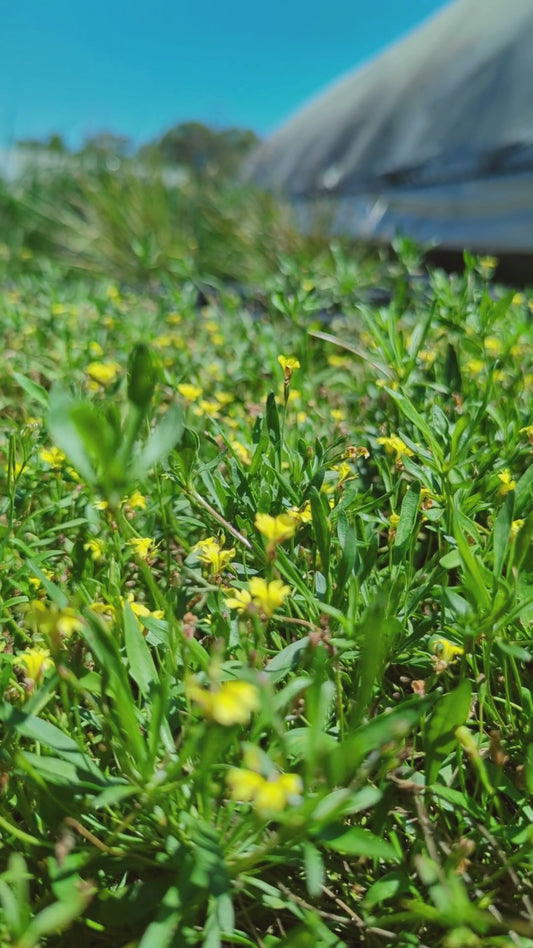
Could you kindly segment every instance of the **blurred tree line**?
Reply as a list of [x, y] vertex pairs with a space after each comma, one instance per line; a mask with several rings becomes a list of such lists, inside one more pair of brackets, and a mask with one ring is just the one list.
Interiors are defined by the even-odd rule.
[[105, 163], [128, 160], [140, 161], [144, 164], [157, 164], [168, 167], [176, 166], [198, 176], [232, 177], [236, 173], [246, 157], [259, 142], [257, 135], [250, 129], [238, 128], [215, 128], [196, 121], [187, 121], [173, 126], [156, 139], [137, 148], [128, 138], [111, 132], [104, 132], [88, 136], [80, 149], [73, 151], [59, 134], [53, 134], [46, 140], [25, 139], [18, 142], [17, 146], [26, 150], [57, 155], [75, 154], [83, 158], [87, 157]]

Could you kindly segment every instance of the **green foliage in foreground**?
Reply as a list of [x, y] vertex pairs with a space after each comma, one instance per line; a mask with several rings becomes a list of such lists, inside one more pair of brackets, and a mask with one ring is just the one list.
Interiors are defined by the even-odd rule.
[[[473, 268], [461, 279], [434, 272], [428, 285], [410, 285], [397, 266], [396, 295], [382, 310], [361, 302], [358, 287], [367, 277], [336, 248], [300, 268], [283, 259], [259, 321], [225, 289], [200, 308], [191, 281], [144, 296], [107, 284], [60, 283], [53, 271], [6, 286], [0, 305], [4, 346], [0, 568], [2, 622], [0, 782], [0, 943], [20, 948], [214, 946], [495, 945], [532, 946], [531, 898], [533, 755], [531, 674], [533, 601], [532, 330], [528, 301], [511, 293], [491, 296]], [[344, 316], [323, 327], [315, 317], [341, 300]]]

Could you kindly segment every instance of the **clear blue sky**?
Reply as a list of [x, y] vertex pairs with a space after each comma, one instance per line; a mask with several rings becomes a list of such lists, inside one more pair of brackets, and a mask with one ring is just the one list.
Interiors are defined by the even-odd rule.
[[270, 0], [263, 4], [247, 0], [72, 0], [22, 0], [3, 4], [0, 38], [0, 145], [23, 137], [43, 137], [57, 131], [75, 146], [87, 135], [106, 130], [129, 136], [137, 142], [149, 140], [180, 120], [196, 119], [220, 126], [239, 125], [253, 128], [262, 136], [272, 131], [321, 88], [394, 41], [447, 3], [443, 0]]

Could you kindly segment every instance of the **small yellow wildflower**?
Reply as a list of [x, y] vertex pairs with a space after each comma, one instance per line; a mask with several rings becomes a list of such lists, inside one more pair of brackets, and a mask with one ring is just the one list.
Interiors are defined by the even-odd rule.
[[118, 374], [121, 370], [121, 366], [116, 362], [109, 362], [107, 363], [94, 361], [87, 366], [86, 372], [91, 382], [97, 386], [107, 387], [116, 381]]
[[101, 345], [97, 341], [93, 340], [89, 342], [89, 352], [93, 359], [99, 359], [104, 355], [104, 351]]
[[140, 559], [145, 560], [154, 552], [156, 545], [154, 539], [147, 537], [135, 537], [127, 541], [129, 546], [133, 549], [134, 552]]
[[346, 415], [344, 411], [340, 409], [334, 409], [336, 408], [330, 410], [330, 414], [332, 418], [336, 423], [340, 423], [346, 419]]
[[210, 399], [199, 399], [194, 413], [200, 416], [205, 414], [215, 418], [220, 417], [220, 405], [217, 401]]
[[266, 618], [270, 618], [277, 609], [282, 605], [284, 601], [290, 593], [290, 587], [286, 585], [279, 578], [268, 583], [262, 578], [253, 576], [249, 583], [249, 588], [253, 603], [264, 615]]
[[294, 536], [296, 529], [296, 524], [293, 517], [286, 513], [283, 513], [276, 516], [258, 512], [255, 517], [255, 526], [262, 535], [268, 540], [267, 549], [272, 550], [279, 544]]
[[90, 606], [91, 612], [109, 621], [114, 621], [116, 617], [116, 610], [113, 605], [103, 602], [93, 602]]
[[237, 724], [248, 724], [252, 714], [259, 708], [259, 694], [256, 686], [248, 682], [233, 680], [222, 683], [217, 691], [209, 691], [201, 687], [195, 679], [190, 679], [186, 685], [186, 691], [187, 697], [201, 708], [205, 717], [224, 726], [231, 726]]
[[476, 358], [472, 358], [465, 363], [465, 368], [467, 372], [471, 374], [476, 375], [480, 374], [485, 368], [485, 363], [482, 359]]
[[284, 372], [285, 379], [290, 379], [292, 375], [293, 371], [300, 368], [299, 360], [295, 357], [288, 357], [283, 355], [279, 355], [277, 360]]
[[225, 607], [229, 609], [235, 610], [240, 613], [244, 612], [248, 607], [252, 600], [252, 598], [249, 591], [245, 589], [239, 589], [231, 588], [227, 591], [232, 595], [228, 595], [223, 601]]
[[525, 301], [525, 297], [523, 293], [518, 292], [513, 295], [512, 302], [512, 304], [518, 306], [522, 305]]
[[177, 387], [179, 392], [187, 401], [191, 402], [195, 401], [201, 397], [202, 393], [202, 389], [194, 384], [188, 383], [180, 383]]
[[511, 541], [515, 540], [517, 535], [524, 525], [524, 519], [520, 519], [513, 520], [511, 524], [510, 535], [510, 539]]
[[533, 444], [533, 425], [529, 425], [520, 429], [519, 432], [521, 434], [526, 434], [530, 443]]
[[235, 397], [233, 394], [227, 392], [221, 391], [214, 392], [214, 396], [221, 406], [226, 406], [230, 404], [234, 401]]
[[141, 494], [139, 490], [136, 490], [129, 496], [123, 499], [123, 505], [131, 509], [146, 509], [146, 505], [147, 506], [145, 497]]
[[439, 661], [449, 664], [457, 660], [460, 656], [464, 654], [464, 648], [455, 644], [446, 638], [444, 637], [434, 637], [431, 641], [431, 645], [432, 651]]
[[511, 473], [508, 468], [504, 470], [498, 473], [498, 477], [501, 483], [500, 487], [498, 491], [499, 496], [505, 496], [516, 488], [516, 481], [512, 477]]
[[300, 508], [289, 508], [285, 513], [294, 520], [297, 527], [307, 524], [312, 523], [312, 514], [310, 501], [306, 501], [304, 505]]
[[241, 463], [247, 466], [251, 463], [252, 459], [252, 455], [250, 450], [244, 445], [240, 442], [236, 440], [231, 439], [229, 443], [234, 453], [238, 459]]
[[389, 521], [389, 525], [391, 530], [396, 530], [400, 520], [400, 516], [396, 513], [394, 512], [390, 514]]
[[485, 350], [491, 357], [495, 358], [501, 354], [503, 346], [501, 340], [496, 337], [492, 336], [485, 339]]
[[83, 622], [74, 609], [70, 607], [60, 609], [54, 604], [48, 605], [40, 600], [35, 600], [30, 603], [29, 612], [30, 619], [36, 628], [44, 635], [49, 638], [57, 637], [68, 638], [74, 633], [80, 631], [83, 627]]
[[105, 544], [100, 538], [92, 537], [84, 544], [84, 550], [90, 553], [91, 557], [94, 562], [100, 562], [103, 560], [105, 549]]
[[303, 790], [303, 785], [301, 779], [298, 775], [289, 773], [272, 775], [267, 779], [254, 771], [243, 768], [231, 768], [226, 778], [230, 792], [231, 798], [237, 802], [252, 803], [259, 816], [263, 817], [280, 812], [286, 808], [288, 804], [298, 802]]
[[109, 508], [109, 504], [108, 502], [104, 500], [99, 500], [101, 501], [97, 501], [93, 504], [94, 508], [100, 511], [105, 511]]
[[132, 611], [137, 618], [152, 617], [158, 619], [164, 619], [164, 614], [162, 610], [151, 610], [143, 603], [135, 601], [133, 593], [129, 593], [124, 601], [121, 597], [121, 603], [124, 607], [125, 602], [128, 603]]
[[399, 461], [403, 456], [408, 457], [412, 457], [414, 453], [403, 441], [399, 436], [395, 435], [385, 436], [377, 438], [377, 443], [383, 446], [388, 456], [394, 456], [394, 461]]
[[172, 312], [167, 315], [166, 320], [168, 324], [174, 326], [179, 325], [182, 321], [182, 317], [180, 313], [176, 312]]
[[252, 802], [265, 781], [264, 777], [255, 771], [243, 768], [231, 768], [227, 775], [226, 781], [230, 790], [231, 798], [236, 801], [245, 803]]
[[204, 540], [200, 541], [192, 547], [190, 552], [196, 555], [203, 565], [209, 567], [209, 575], [214, 576], [218, 576], [229, 564], [235, 556], [235, 548], [224, 550], [214, 537], [209, 537]]
[[18, 660], [24, 665], [27, 673], [26, 677], [31, 680], [36, 684], [39, 682], [48, 668], [52, 667], [52, 662], [49, 650], [43, 648], [35, 647], [27, 649], [19, 656], [17, 656]]
[[61, 467], [66, 457], [63, 451], [54, 446], [50, 448], [42, 448], [39, 453], [40, 459], [52, 467], [57, 469]]
[[357, 476], [348, 463], [343, 461], [338, 464], [333, 466], [333, 470], [337, 472], [338, 476], [338, 480], [337, 487], [344, 483], [347, 480], [353, 479]]

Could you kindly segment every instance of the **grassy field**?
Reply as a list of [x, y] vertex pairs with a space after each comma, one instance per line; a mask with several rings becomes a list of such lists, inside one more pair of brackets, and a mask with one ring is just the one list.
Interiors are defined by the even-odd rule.
[[529, 295], [492, 286], [493, 261], [467, 257], [463, 276], [418, 275], [416, 251], [404, 241], [391, 256], [304, 240], [292, 232], [285, 216], [262, 199], [194, 187], [184, 195], [126, 176], [28, 186], [0, 196], [6, 222], [0, 250], [1, 394], [0, 604], [2, 609], [0, 788], [0, 945], [21, 948], [154, 948], [231, 945], [294, 948], [321, 946], [533, 946], [531, 871], [533, 856], [532, 622], [533, 618], [533, 328]]

